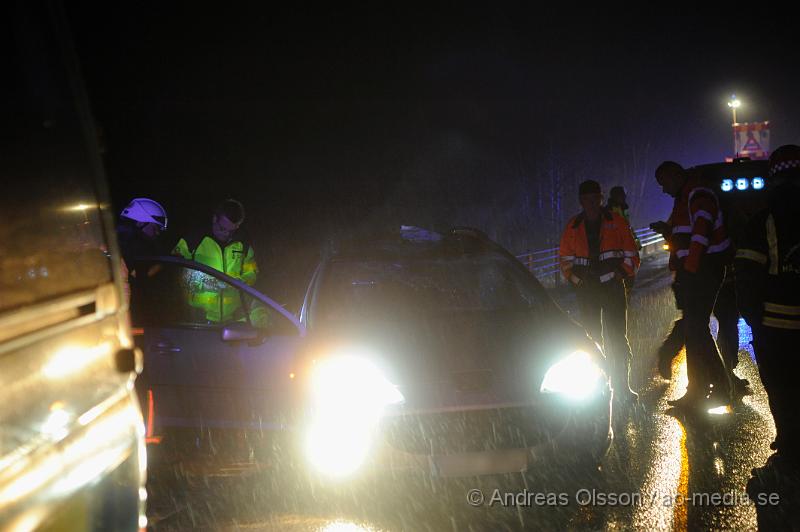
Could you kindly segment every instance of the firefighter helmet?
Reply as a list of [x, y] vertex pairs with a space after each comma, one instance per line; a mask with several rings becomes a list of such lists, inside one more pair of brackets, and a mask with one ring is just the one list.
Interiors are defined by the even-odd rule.
[[138, 222], [149, 223], [156, 223], [163, 231], [167, 226], [167, 214], [164, 208], [157, 202], [148, 198], [135, 198], [122, 210], [121, 217], [130, 219]]

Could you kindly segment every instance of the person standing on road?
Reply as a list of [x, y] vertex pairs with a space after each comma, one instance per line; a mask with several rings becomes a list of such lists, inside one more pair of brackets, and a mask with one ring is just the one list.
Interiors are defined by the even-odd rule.
[[[240, 228], [245, 218], [245, 211], [243, 206], [238, 200], [228, 199], [219, 204], [212, 213], [210, 229], [195, 230], [179, 240], [173, 251], [175, 255], [204, 264], [252, 286], [256, 281], [258, 270], [252, 245]], [[224, 283], [218, 283], [214, 277], [203, 275], [201, 286], [192, 285], [191, 304], [204, 309], [209, 322], [216, 323], [239, 319], [242, 304], [237, 289]]]
[[670, 267], [675, 273], [674, 288], [677, 302], [683, 307], [683, 329], [687, 354], [688, 390], [680, 399], [668, 401], [671, 406], [705, 410], [730, 403], [730, 389], [727, 373], [709, 328], [709, 321], [725, 272], [725, 266], [731, 260], [732, 244], [727, 235], [718, 199], [713, 191], [692, 177], [676, 162], [666, 161], [656, 169], [655, 176], [663, 192], [675, 198], [671, 216]]
[[[609, 197], [606, 206], [607, 209], [618, 214], [623, 217], [631, 228], [629, 205], [627, 203], [627, 196], [625, 188], [622, 186], [613, 186], [609, 192]], [[642, 249], [640, 242], [632, 229], [632, 234], [638, 250]]]
[[[606, 204], [607, 209], [618, 214], [623, 217], [630, 227], [631, 227], [629, 207], [627, 203], [627, 196], [624, 186], [615, 186], [610, 189], [609, 197]], [[624, 279], [624, 281], [627, 305], [630, 306], [631, 293], [635, 279], [634, 277]], [[642, 247], [640, 242], [636, 235], [631, 228], [631, 231], [637, 250], [641, 251]]]
[[131, 290], [130, 285], [140, 273], [136, 271], [135, 260], [140, 257], [159, 255], [168, 252], [169, 248], [162, 250], [159, 246], [159, 238], [161, 234], [167, 227], [167, 212], [158, 202], [148, 198], [135, 198], [120, 212], [120, 220], [116, 230], [118, 242], [122, 259], [121, 263], [122, 271], [123, 289], [126, 300], [130, 303]]
[[[726, 264], [724, 278], [716, 298], [712, 312], [717, 319], [718, 325], [717, 344], [736, 398], [752, 393], [748, 381], [737, 376], [733, 371], [738, 364], [739, 340], [738, 324], [739, 312], [737, 307], [732, 264]], [[672, 329], [659, 348], [657, 354], [659, 375], [667, 380], [672, 380], [672, 363], [685, 345], [684, 321], [682, 317], [674, 321]], [[734, 249], [743, 224], [741, 212], [723, 208], [723, 219], [727, 235], [731, 238], [731, 242]], [[656, 222], [650, 225], [651, 229], [662, 235], [670, 246], [672, 223], [669, 219], [667, 222]], [[685, 307], [685, 295], [681, 288], [680, 282], [676, 279], [672, 286], [676, 306], [682, 313]], [[697, 178], [703, 180], [702, 176], [698, 175]]]
[[749, 488], [756, 487], [770, 491], [791, 486], [795, 499], [800, 493], [800, 401], [797, 394], [797, 351], [800, 344], [800, 219], [797, 214], [797, 207], [800, 203], [800, 146], [786, 145], [777, 149], [770, 158], [768, 183], [768, 208], [751, 218], [734, 260], [739, 307], [745, 320], [752, 329], [754, 350], [761, 378], [767, 393], [776, 428], [776, 437], [771, 449], [776, 451], [762, 468], [755, 469]]
[[579, 185], [579, 196], [582, 212], [570, 219], [561, 237], [559, 255], [562, 275], [575, 289], [581, 321], [593, 339], [603, 346], [609, 363], [615, 398], [625, 403], [638, 401], [638, 395], [630, 389], [629, 376], [632, 353], [627, 337], [627, 305], [624, 281], [633, 278], [639, 266], [639, 254], [629, 226], [623, 217], [603, 207], [601, 186], [596, 181], [588, 180]]

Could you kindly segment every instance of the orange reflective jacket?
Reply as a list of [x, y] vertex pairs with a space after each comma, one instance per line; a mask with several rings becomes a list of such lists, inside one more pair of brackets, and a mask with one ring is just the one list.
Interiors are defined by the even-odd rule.
[[[562, 274], [567, 280], [576, 285], [583, 281], [589, 280], [590, 272], [595, 272], [600, 283], [610, 281], [618, 275], [622, 277], [633, 277], [638, 269], [640, 262], [638, 251], [630, 227], [623, 217], [604, 208], [601, 214], [600, 243], [599, 257], [590, 257], [589, 247], [585, 225], [585, 214], [582, 213], [570, 219], [561, 238], [559, 254]], [[589, 269], [594, 263], [595, 269]]]

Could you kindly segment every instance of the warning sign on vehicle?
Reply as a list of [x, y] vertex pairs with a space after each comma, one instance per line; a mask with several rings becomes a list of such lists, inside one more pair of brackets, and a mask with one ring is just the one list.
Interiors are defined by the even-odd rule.
[[752, 159], [765, 159], [769, 157], [769, 139], [770, 135], [769, 122], [764, 120], [764, 122], [735, 124], [734, 129], [736, 157], [748, 157]]

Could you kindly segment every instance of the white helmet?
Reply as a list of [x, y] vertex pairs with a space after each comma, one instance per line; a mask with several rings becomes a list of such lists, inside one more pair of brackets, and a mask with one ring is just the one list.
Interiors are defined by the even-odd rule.
[[135, 198], [122, 210], [121, 217], [127, 218], [135, 221], [147, 223], [155, 223], [164, 231], [167, 226], [167, 215], [165, 209], [156, 201], [146, 198]]

